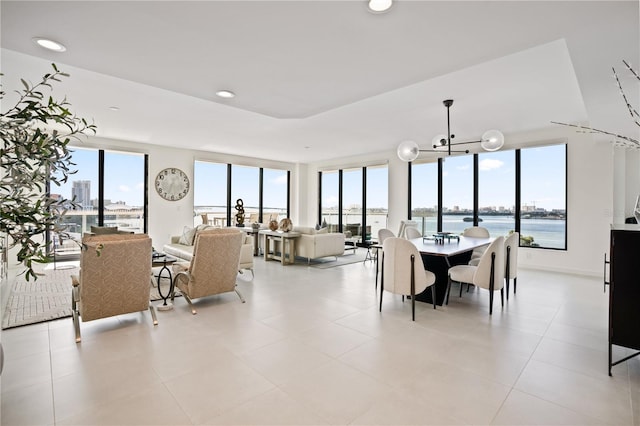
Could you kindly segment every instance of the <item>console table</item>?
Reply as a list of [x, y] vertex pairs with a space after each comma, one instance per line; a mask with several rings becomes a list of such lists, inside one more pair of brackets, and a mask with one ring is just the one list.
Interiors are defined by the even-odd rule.
[[[295, 241], [302, 235], [298, 232], [285, 232], [279, 231], [261, 230], [259, 233], [265, 236], [264, 257], [265, 261], [272, 260], [277, 260], [281, 261], [282, 265], [293, 264], [295, 261]], [[280, 256], [276, 251], [277, 243], [280, 243]]]
[[255, 229], [251, 227], [239, 227], [238, 229], [244, 231], [247, 235], [251, 235], [253, 238], [253, 255], [258, 257], [259, 253], [259, 233], [260, 229]]

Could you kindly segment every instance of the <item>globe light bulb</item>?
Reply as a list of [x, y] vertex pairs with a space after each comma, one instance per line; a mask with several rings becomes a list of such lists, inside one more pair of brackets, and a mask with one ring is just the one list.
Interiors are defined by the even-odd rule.
[[482, 135], [481, 142], [481, 147], [486, 151], [496, 151], [500, 149], [504, 144], [504, 135], [500, 131], [496, 130], [488, 130]]
[[419, 148], [416, 142], [410, 140], [400, 143], [397, 149], [397, 154], [400, 160], [407, 162], [413, 161], [418, 157], [419, 153]]

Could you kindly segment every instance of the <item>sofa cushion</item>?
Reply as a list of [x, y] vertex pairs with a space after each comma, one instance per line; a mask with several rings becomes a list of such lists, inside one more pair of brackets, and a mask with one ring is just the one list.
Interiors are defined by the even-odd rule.
[[184, 226], [181, 237], [180, 238], [178, 242], [180, 244], [191, 246], [193, 245], [196, 232], [197, 228], [193, 228], [188, 226]]
[[313, 227], [298, 226], [294, 226], [292, 230], [295, 232], [300, 232], [298, 233], [304, 234], [315, 235], [316, 233], [316, 229]]
[[171, 243], [163, 245], [163, 252], [169, 255], [188, 261], [190, 261], [193, 255], [193, 251], [194, 247], [193, 245], [186, 245], [175, 243]]

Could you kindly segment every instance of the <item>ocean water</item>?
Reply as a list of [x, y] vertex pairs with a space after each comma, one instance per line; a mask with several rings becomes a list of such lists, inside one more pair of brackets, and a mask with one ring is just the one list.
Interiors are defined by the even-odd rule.
[[[533, 242], [541, 247], [548, 248], [565, 249], [566, 220], [531, 218], [533, 219], [521, 219], [521, 236], [533, 237]], [[505, 236], [515, 228], [515, 221], [514, 216], [479, 216], [484, 220], [478, 224], [488, 229], [492, 237]], [[465, 228], [472, 226], [472, 222], [463, 222], [463, 216], [455, 215], [443, 215], [443, 231], [457, 233], [462, 233]], [[424, 235], [429, 235], [436, 232], [436, 222], [435, 217], [418, 218], [414, 218], [423, 230]]]

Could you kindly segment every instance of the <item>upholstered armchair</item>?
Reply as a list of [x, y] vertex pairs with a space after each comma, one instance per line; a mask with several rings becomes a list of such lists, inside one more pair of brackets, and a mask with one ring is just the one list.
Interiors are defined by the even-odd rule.
[[219, 228], [201, 232], [197, 234], [194, 245], [193, 256], [189, 263], [184, 262], [173, 264], [174, 280], [174, 288], [179, 289], [190, 307], [193, 315], [197, 313], [191, 299], [199, 298], [227, 292], [235, 291], [244, 304], [245, 300], [236, 287], [236, 281], [240, 257], [241, 247], [245, 237], [244, 232], [233, 228]]
[[72, 313], [77, 343], [81, 341], [80, 326], [80, 319], [85, 322], [128, 313], [150, 310], [154, 325], [158, 324], [154, 308], [150, 304], [150, 288], [152, 243], [147, 234], [109, 234], [107, 235], [85, 235], [82, 242], [82, 251], [80, 259], [80, 276], [72, 276]]

